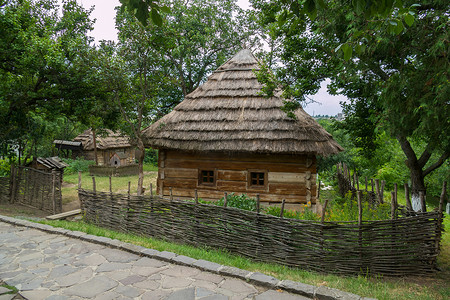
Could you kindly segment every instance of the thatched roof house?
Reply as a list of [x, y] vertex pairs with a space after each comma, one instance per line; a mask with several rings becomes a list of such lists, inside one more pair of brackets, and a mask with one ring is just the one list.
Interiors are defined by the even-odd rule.
[[253, 71], [259, 69], [257, 60], [249, 50], [244, 49], [216, 70], [204, 84], [191, 93], [171, 112], [143, 131], [145, 145], [160, 150], [158, 189], [160, 194], [167, 195], [170, 186], [176, 196], [191, 197], [194, 189], [198, 189], [201, 198], [220, 198], [224, 191], [251, 194], [260, 194], [262, 200], [269, 202], [280, 202], [283, 197], [288, 201], [299, 203], [314, 200], [315, 192], [316, 155], [325, 155], [335, 154], [343, 150], [323, 128], [301, 108], [295, 111], [296, 120], [288, 117], [280, 108], [284, 104], [279, 91], [272, 97], [265, 97], [261, 91], [262, 87]]
[[[121, 166], [135, 163], [135, 147], [132, 146], [129, 141], [129, 137], [105, 128], [101, 134], [97, 132], [96, 137], [97, 157], [99, 165]], [[90, 128], [73, 139], [72, 143], [81, 143], [82, 151], [80, 155], [90, 160], [95, 160], [93, 132]], [[63, 146], [65, 145], [59, 143]]]

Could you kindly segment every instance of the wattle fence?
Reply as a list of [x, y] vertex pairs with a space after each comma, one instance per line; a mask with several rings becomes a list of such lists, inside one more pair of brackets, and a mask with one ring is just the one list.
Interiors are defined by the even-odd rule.
[[63, 173], [54, 171], [52, 172], [46, 172], [32, 168], [22, 167], [17, 168], [12, 168], [11, 177], [0, 177], [0, 203], [12, 203], [25, 205], [52, 213], [58, 213], [62, 212], [62, 195], [61, 190]]
[[425, 275], [436, 271], [436, 259], [439, 253], [442, 230], [442, 211], [437, 211], [418, 213], [414, 216], [381, 221], [329, 222], [320, 222], [281, 218], [233, 208], [148, 196], [136, 196], [90, 191], [78, 189], [85, 220], [90, 223], [115, 230], [197, 246], [206, 246], [225, 249], [233, 253], [248, 257], [256, 261], [270, 262], [320, 272], [340, 274], [377, 274], [389, 276]]

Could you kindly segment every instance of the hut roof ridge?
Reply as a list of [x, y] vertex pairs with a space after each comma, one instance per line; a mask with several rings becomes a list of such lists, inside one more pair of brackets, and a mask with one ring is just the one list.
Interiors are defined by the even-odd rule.
[[211, 75], [205, 83], [186, 96], [184, 100], [169, 113], [143, 131], [144, 143], [148, 146], [156, 148], [177, 149], [187, 151], [215, 151], [238, 152], [277, 153], [295, 154], [308, 153], [324, 155], [335, 154], [343, 150], [341, 146], [335, 142], [329, 133], [301, 108], [295, 111], [296, 119], [289, 118], [280, 108], [284, 105], [284, 100], [281, 96], [281, 91], [277, 91], [273, 97], [265, 97], [261, 92], [263, 85], [258, 81], [254, 71], [259, 69], [259, 62], [249, 49], [243, 49], [223, 64]]

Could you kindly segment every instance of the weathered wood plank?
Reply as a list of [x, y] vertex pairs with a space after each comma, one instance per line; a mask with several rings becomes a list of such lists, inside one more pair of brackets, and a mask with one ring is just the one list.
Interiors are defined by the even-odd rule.
[[268, 172], [268, 179], [269, 183], [305, 183], [306, 181], [306, 177], [305, 173], [298, 173], [278, 172]]
[[196, 167], [195, 169], [191, 168], [165, 168], [165, 176], [168, 178], [184, 178], [197, 179], [198, 175], [198, 170]]
[[81, 209], [77, 209], [75, 210], [69, 211], [57, 214], [46, 216], [46, 219], [51, 220], [58, 220], [65, 219], [65, 218], [77, 215], [81, 213]]
[[247, 181], [247, 171], [242, 171], [222, 170], [218, 170], [217, 175], [218, 173], [217, 178], [218, 180], [237, 181]]

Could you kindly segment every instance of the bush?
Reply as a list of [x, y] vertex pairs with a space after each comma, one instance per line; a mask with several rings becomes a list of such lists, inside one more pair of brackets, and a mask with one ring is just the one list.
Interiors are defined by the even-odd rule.
[[0, 177], [4, 177], [9, 176], [10, 172], [11, 165], [7, 159], [0, 159]]
[[94, 165], [95, 163], [96, 162], [90, 160], [86, 160], [82, 158], [77, 158], [75, 159], [62, 159], [63, 161], [69, 165], [69, 166], [65, 168], [64, 173], [65, 174], [74, 174], [80, 172], [88, 172], [89, 170], [89, 165]]
[[158, 164], [158, 150], [152, 149], [145, 149], [145, 153], [144, 162], [146, 164], [151, 164], [155, 166]]
[[[227, 196], [227, 207], [233, 207], [249, 211], [256, 211], [256, 200], [247, 196], [246, 194], [236, 195], [232, 193]], [[224, 197], [223, 197], [217, 201], [213, 202], [207, 202], [203, 201], [203, 203], [216, 205], [219, 206], [223, 206], [224, 204]]]

